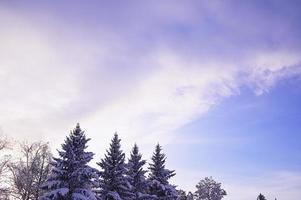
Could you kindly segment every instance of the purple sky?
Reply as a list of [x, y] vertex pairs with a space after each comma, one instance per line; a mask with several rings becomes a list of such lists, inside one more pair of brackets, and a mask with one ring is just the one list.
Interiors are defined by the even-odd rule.
[[[0, 125], [2, 134], [21, 140], [49, 140], [53, 149], [58, 148], [69, 131], [78, 121], [91, 139], [90, 149], [96, 153], [95, 162], [101, 158], [114, 132], [118, 131], [123, 141], [123, 147], [127, 153], [134, 142], [138, 143], [147, 160], [150, 156], [154, 146], [160, 140], [169, 158], [168, 165], [179, 173], [172, 181], [184, 189], [194, 191], [194, 187], [199, 179], [210, 175], [222, 182], [229, 195], [224, 199], [233, 200], [253, 200], [261, 191], [269, 198], [296, 200], [300, 199], [301, 175], [300, 139], [301, 99], [300, 77], [301, 73], [301, 3], [297, 1], [195, 1], [90, 1], [23, 1], [1, 0], [0, 5], [0, 90], [2, 95], [0, 106]], [[186, 162], [179, 162], [180, 154]]]

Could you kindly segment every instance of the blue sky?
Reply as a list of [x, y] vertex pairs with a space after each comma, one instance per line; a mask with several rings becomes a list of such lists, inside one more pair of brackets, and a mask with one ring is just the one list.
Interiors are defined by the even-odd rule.
[[[220, 154], [221, 147], [227, 161], [224, 165], [230, 165], [229, 170], [237, 170], [233, 166], [238, 160], [243, 168], [253, 167], [253, 163], [260, 168], [255, 170], [261, 170], [261, 168], [274, 169], [283, 169], [300, 170], [300, 133], [299, 135], [301, 113], [300, 106], [301, 95], [300, 80], [292, 79], [282, 81], [267, 94], [256, 96], [247, 89], [243, 89], [240, 95], [232, 97], [223, 101], [204, 116], [178, 130], [178, 134], [184, 137], [195, 138], [201, 135], [209, 140], [207, 145], [205, 138], [204, 145], [201, 137], [200, 142], [203, 146], [214, 146], [217, 148], [199, 149], [198, 153], [208, 153], [207, 150], [214, 155]], [[223, 140], [214, 140], [221, 138]]]
[[[231, 178], [237, 178], [260, 177], [267, 174], [284, 171], [298, 174], [301, 168], [300, 149], [300, 118], [301, 114], [300, 107], [301, 94], [300, 81], [299, 77], [293, 77], [281, 81], [267, 93], [263, 95], [257, 96], [247, 88], [241, 88], [241, 94], [224, 100], [204, 116], [178, 130], [179, 137], [183, 137], [184, 142], [180, 143], [182, 147], [178, 153], [172, 157], [173, 161], [173, 165], [177, 165], [178, 157], [181, 156], [186, 157], [184, 165], [187, 171], [192, 170], [198, 171], [202, 175], [208, 173], [220, 177], [231, 182]], [[281, 195], [281, 190], [273, 191], [263, 188], [258, 188], [259, 190], [268, 194], [270, 198]], [[178, 144], [170, 146], [170, 154], [178, 149]], [[275, 175], [270, 176], [271, 179], [275, 179]], [[191, 140], [185, 141], [188, 136]], [[196, 137], [200, 140], [195, 141]], [[268, 182], [272, 180], [263, 180]], [[187, 185], [191, 184], [187, 181]]]
[[[123, 141], [123, 147], [127, 153], [134, 142], [138, 143], [146, 159], [150, 158], [154, 145], [160, 140], [168, 156], [168, 166], [179, 172], [172, 181], [186, 190], [192, 190], [200, 178], [211, 175], [222, 183], [229, 194], [225, 199], [238, 200], [252, 200], [261, 192], [270, 198], [298, 200], [301, 194], [299, 190], [301, 183], [300, 142], [301, 54], [301, 4], [297, 1], [116, 1], [35, 1], [20, 1], [2, 0], [0, 5], [0, 90], [3, 94], [0, 103], [0, 124], [2, 133], [18, 140], [49, 141], [53, 149], [58, 148], [66, 135], [79, 121], [91, 139], [90, 149], [96, 153], [95, 162], [101, 158], [114, 132], [118, 131]], [[179, 155], [186, 161], [180, 163]]]

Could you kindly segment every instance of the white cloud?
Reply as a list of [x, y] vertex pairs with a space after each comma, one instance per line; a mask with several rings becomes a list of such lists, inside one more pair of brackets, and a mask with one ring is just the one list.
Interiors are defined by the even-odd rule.
[[[221, 54], [204, 55], [182, 53], [180, 47], [171, 49], [170, 44], [163, 42], [158, 45], [151, 45], [146, 49], [133, 45], [137, 40], [130, 39], [128, 31], [124, 37], [105, 27], [100, 31], [85, 32], [84, 27], [67, 27], [55, 20], [48, 24], [40, 24], [22, 14], [0, 8], [0, 89], [2, 97], [0, 103], [0, 125], [4, 134], [20, 139], [35, 140], [43, 139], [50, 141], [54, 148], [58, 148], [64, 137], [76, 122], [80, 122], [91, 138], [90, 147], [97, 155], [97, 159], [101, 156], [114, 132], [118, 131], [121, 135], [125, 149], [129, 149], [136, 140], [142, 147], [144, 153], [149, 154], [154, 143], [158, 141], [165, 143], [178, 142], [173, 133], [178, 129], [207, 113], [214, 106], [225, 98], [239, 94], [241, 86], [247, 85], [258, 95], [268, 91], [281, 79], [301, 73], [300, 63], [301, 53], [284, 49], [272, 50], [253, 49], [240, 58], [240, 48], [233, 53], [239, 57], [232, 60]], [[266, 185], [256, 182], [254, 188], [249, 185], [226, 185], [232, 192], [238, 194], [242, 191], [240, 200], [243, 200], [243, 194], [255, 195], [261, 187], [271, 191], [282, 190], [278, 197], [289, 193], [300, 196], [293, 185], [289, 185], [294, 176], [285, 176], [289, 178], [278, 177], [279, 182], [288, 184], [287, 190], [274, 185]], [[162, 17], [166, 18], [165, 23], [176, 18], [176, 22], [197, 24], [195, 19], [196, 11], [188, 7], [177, 7], [180, 12], [165, 13], [165, 7], [160, 7], [156, 18], [158, 25]], [[196, 175], [178, 171], [177, 181], [189, 188]], [[145, 29], [143, 33], [148, 32], [149, 23], [153, 23], [150, 16], [148, 23], [140, 22], [134, 26]], [[294, 179], [293, 183], [298, 186], [300, 179]], [[163, 36], [154, 41], [162, 41]], [[288, 188], [293, 188], [291, 192]]]
[[[262, 90], [266, 91], [275, 84], [276, 80], [280, 78], [289, 76], [292, 72], [287, 70], [286, 69], [294, 68], [294, 64], [298, 64], [298, 60], [288, 58], [286, 62], [282, 62], [283, 66], [271, 69], [275, 65], [269, 65], [265, 68], [260, 62], [245, 63], [246, 69], [234, 63], [220, 63], [216, 62], [208, 63], [200, 61], [190, 61], [172, 52], [161, 52], [156, 56], [156, 61], [150, 61], [160, 67], [154, 73], [147, 77], [129, 93], [123, 97], [113, 102], [107, 108], [95, 112], [91, 117], [93, 119], [95, 129], [100, 126], [104, 130], [109, 130], [108, 127], [114, 128], [128, 136], [131, 135], [134, 139], [138, 135], [143, 134], [146, 140], [150, 142], [157, 141], [158, 137], [162, 140], [170, 138], [168, 134], [206, 113], [208, 110], [222, 99], [239, 93], [239, 87], [244, 84], [249, 84], [255, 87], [255, 91]], [[243, 73], [247, 73], [243, 83], [239, 75]], [[266, 71], [273, 71], [267, 78]], [[299, 68], [293, 70], [293, 73], [299, 73]], [[293, 66], [285, 66], [288, 63]], [[91, 120], [88, 117], [86, 121]], [[266, 53], [267, 57], [271, 56]]]
[[[44, 31], [16, 15], [14, 21], [19, 23], [18, 29], [14, 26], [2, 30], [0, 51], [1, 61], [1, 90], [4, 95], [1, 104], [2, 122], [1, 126], [6, 133], [13, 136], [26, 138], [31, 135], [33, 139], [41, 138], [52, 140], [58, 136], [62, 139], [67, 131], [66, 127], [71, 128], [75, 122], [80, 121], [91, 137], [99, 143], [106, 145], [113, 132], [118, 130], [123, 136], [124, 140], [131, 144], [136, 140], [140, 143], [153, 143], [159, 140], [164, 143], [173, 140], [173, 132], [179, 128], [204, 114], [222, 99], [239, 93], [239, 88], [246, 84], [252, 86], [257, 94], [267, 91], [280, 79], [289, 75], [300, 72], [300, 68], [296, 67], [300, 61], [298, 52], [276, 51], [272, 52], [264, 51], [250, 53], [247, 58], [238, 62], [231, 62], [218, 57], [210, 60], [184, 55], [175, 50], [161, 47], [147, 52], [140, 52], [142, 63], [137, 57], [127, 58], [116, 55], [127, 43], [120, 38], [117, 46], [104, 42], [102, 38], [96, 38], [102, 45], [93, 44], [86, 40], [77, 42], [77, 47], [67, 38], [66, 45], [54, 42], [54, 32], [48, 27]], [[123, 77], [119, 73], [120, 67], [114, 69], [114, 65], [123, 63], [144, 64], [131, 73], [125, 73], [128, 77]], [[149, 69], [136, 74], [139, 68]], [[116, 60], [112, 63], [108, 62], [108, 57]], [[131, 67], [126, 67], [121, 70], [131, 71]], [[95, 147], [95, 152], [103, 152]], [[47, 125], [55, 126], [51, 130]], [[133, 76], [140, 76], [132, 81]]]
[[[64, 68], [65, 62], [53, 46], [42, 33], [38, 31], [29, 23], [14, 15], [10, 15], [5, 12], [1, 12], [0, 17], [1, 28], [0, 43], [0, 77], [1, 103], [0, 110], [1, 114], [0, 119], [2, 128], [5, 134], [22, 138], [29, 138], [36, 139], [40, 137], [39, 132], [41, 127], [39, 124], [48, 117], [53, 113], [57, 112], [70, 103], [78, 93], [78, 88], [75, 74], [69, 72]], [[12, 20], [17, 25], [9, 25]], [[5, 19], [11, 19], [6, 22]], [[43, 124], [48, 124], [44, 121]]]
[[249, 78], [250, 84], [253, 84], [256, 94], [260, 95], [261, 94], [268, 91], [270, 88], [276, 84], [276, 82], [286, 77], [300, 74], [301, 70], [300, 64], [301, 64], [300, 52], [280, 51], [272, 51], [268, 52], [260, 52], [254, 53], [254, 55], [248, 59], [247, 65], [249, 66], [249, 70], [247, 71]]

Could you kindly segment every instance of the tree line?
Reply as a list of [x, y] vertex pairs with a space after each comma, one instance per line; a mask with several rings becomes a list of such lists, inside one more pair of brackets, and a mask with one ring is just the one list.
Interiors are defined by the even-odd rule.
[[[11, 199], [30, 200], [220, 200], [227, 194], [225, 190], [221, 188], [221, 184], [209, 177], [202, 179], [196, 186], [196, 191], [187, 193], [168, 182], [171, 177], [175, 176], [175, 171], [165, 168], [166, 157], [161, 146], [157, 143], [147, 170], [145, 170], [146, 160], [142, 159], [142, 155], [139, 151], [137, 144], [134, 145], [127, 161], [124, 153], [121, 148], [121, 140], [116, 132], [114, 135], [104, 157], [97, 163], [98, 169], [89, 166], [89, 162], [93, 159], [94, 153], [85, 151], [89, 140], [78, 123], [76, 126], [66, 138], [59, 151], [57, 157], [52, 157], [48, 144], [40, 142], [21, 145], [21, 155], [19, 159], [12, 159], [12, 156], [4, 156], [0, 162], [0, 199], [7, 200]], [[5, 139], [0, 141], [0, 152], [5, 149], [9, 148], [9, 144]], [[261, 197], [258, 197], [259, 200], [265, 200]]]

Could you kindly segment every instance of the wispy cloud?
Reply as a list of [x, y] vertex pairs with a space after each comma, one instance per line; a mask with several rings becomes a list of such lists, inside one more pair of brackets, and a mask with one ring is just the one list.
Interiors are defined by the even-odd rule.
[[[66, 3], [59, 4], [38, 3], [31, 5], [16, 6], [8, 2], [0, 4], [0, 90], [2, 95], [0, 105], [0, 125], [4, 133], [10, 136], [30, 140], [50, 140], [56, 149], [67, 133], [77, 122], [81, 122], [89, 137], [93, 138], [90, 144], [92, 149], [98, 154], [102, 154], [114, 131], [118, 131], [122, 136], [126, 149], [130, 148], [134, 140], [143, 146], [160, 141], [164, 143], [179, 143], [173, 132], [204, 115], [224, 99], [240, 93], [240, 87], [250, 87], [258, 95], [268, 92], [279, 80], [294, 76], [299, 76], [301, 72], [301, 54], [298, 23], [300, 18], [289, 13], [296, 13], [294, 9], [281, 5], [281, 12], [267, 12], [256, 4], [248, 5], [215, 2], [207, 3], [189, 2], [175, 3], [171, 2], [159, 4], [155, 3], [118, 5], [107, 4], [101, 5], [91, 0], [91, 4], [83, 6], [77, 3], [72, 4], [72, 10], [67, 9], [70, 4]], [[113, 9], [115, 14], [109, 13]]]
[[[26, 139], [29, 135], [36, 136], [38, 131], [43, 133], [37, 137], [52, 137], [57, 134], [61, 135], [66, 126], [70, 127], [77, 121], [81, 121], [94, 139], [105, 135], [110, 136], [113, 131], [117, 130], [124, 134], [131, 141], [137, 139], [137, 135], [145, 135], [139, 138], [140, 142], [156, 142], [159, 135], [161, 140], [166, 141], [172, 139], [172, 132], [204, 114], [213, 106], [226, 97], [238, 94], [240, 86], [247, 85], [253, 88], [257, 95], [266, 92], [281, 78], [300, 73], [300, 51], [290, 51], [285, 48], [275, 50], [258, 48], [254, 48], [246, 53], [239, 59], [229, 59], [229, 55], [217, 54], [219, 48], [209, 49], [207, 53], [201, 52], [197, 55], [198, 49], [192, 45], [192, 49], [184, 52], [180, 49], [171, 48], [179, 38], [140, 51], [140, 45], [145, 45], [145, 42], [139, 43], [134, 39], [130, 41], [112, 31], [112, 27], [104, 26], [100, 35], [90, 32], [81, 31], [71, 25], [69, 29], [63, 26], [62, 22], [47, 17], [45, 22], [52, 22], [47, 25], [43, 24], [38, 20], [32, 20], [28, 14], [17, 13], [3, 7], [1, 16], [2, 20], [1, 43], [1, 92], [5, 94], [1, 104], [2, 118], [2, 127], [7, 134], [18, 136], [22, 133]], [[159, 8], [152, 4], [155, 21], [147, 21], [143, 28], [150, 31], [151, 24], [164, 25], [192, 22], [199, 17], [191, 5], [177, 8], [178, 12], [166, 12], [164, 6]], [[228, 19], [232, 17], [223, 5], [209, 5], [201, 7], [211, 13], [216, 13], [215, 9], [220, 9]], [[93, 36], [93, 40], [72, 34], [72, 30]], [[54, 129], [58, 133], [50, 134], [53, 130], [44, 127], [48, 124], [62, 128]], [[199, 29], [195, 23], [187, 23], [192, 28]], [[238, 53], [239, 49], [233, 52], [229, 47], [230, 55]], [[220, 19], [218, 15], [213, 19], [220, 23]], [[126, 35], [131, 34], [131, 30], [125, 30]], [[155, 40], [161, 41], [160, 36], [156, 35]], [[111, 43], [105, 40], [109, 38], [115, 40]], [[62, 30], [59, 38], [57, 27]], [[173, 34], [164, 32], [163, 37]], [[204, 43], [204, 47], [209, 47], [210, 43]], [[138, 24], [145, 22], [138, 19]], [[158, 34], [153, 29], [152, 35]], [[189, 51], [196, 51], [189, 56]], [[131, 48], [131, 41], [135, 45]], [[210, 59], [204, 57], [209, 55]], [[102, 130], [100, 134], [97, 130]]]

